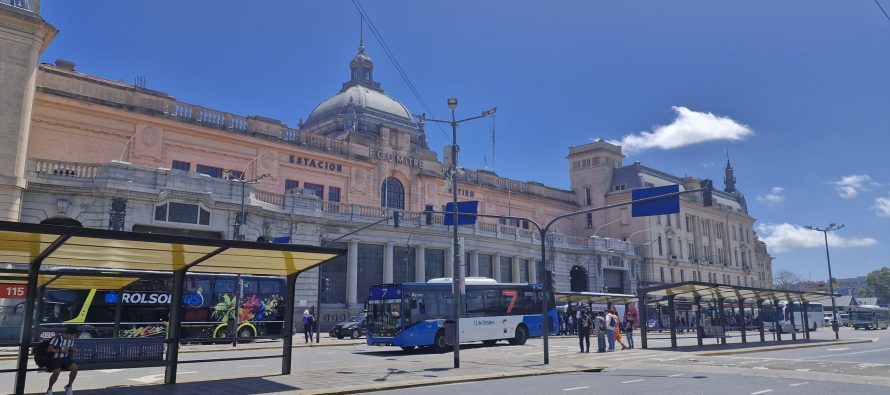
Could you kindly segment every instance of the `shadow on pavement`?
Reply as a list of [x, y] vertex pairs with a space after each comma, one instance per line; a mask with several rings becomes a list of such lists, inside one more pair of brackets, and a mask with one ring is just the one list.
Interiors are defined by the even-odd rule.
[[[226, 379], [207, 381], [178, 383], [174, 385], [157, 384], [137, 386], [120, 386], [101, 389], [79, 390], [75, 387], [75, 392], [99, 395], [124, 394], [162, 394], [166, 395], [189, 394], [259, 394], [301, 390], [301, 388], [268, 380], [264, 377], [247, 377], [249, 378]], [[57, 385], [57, 391], [62, 385]]]
[[738, 350], [750, 349], [771, 346], [778, 346], [808, 344], [830, 344], [834, 340], [821, 340], [817, 339], [809, 340], [802, 340], [791, 340], [775, 341], [769, 340], [764, 342], [756, 341], [750, 341], [746, 343], [713, 344], [700, 346], [695, 345], [687, 346], [680, 346], [676, 348], [666, 347], [650, 347], [647, 349], [662, 351], [687, 352], [717, 351]]

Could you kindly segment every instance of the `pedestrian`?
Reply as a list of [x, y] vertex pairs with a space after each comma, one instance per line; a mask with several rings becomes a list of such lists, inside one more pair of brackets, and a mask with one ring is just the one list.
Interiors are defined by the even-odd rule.
[[680, 317], [681, 323], [681, 327], [682, 327], [684, 332], [686, 332], [688, 331], [687, 322], [685, 317]]
[[568, 314], [567, 323], [568, 331], [569, 335], [574, 335], [575, 330], [574, 325], [574, 319], [573, 314]]
[[617, 327], [617, 317], [616, 317], [611, 311], [607, 312], [605, 317], [606, 325], [606, 336], [608, 343], [608, 351], [610, 352], [614, 351], [615, 347], [615, 331]]
[[598, 353], [606, 352], [606, 342], [605, 338], [606, 332], [606, 325], [604, 316], [604, 312], [597, 312], [596, 317], [594, 323], [594, 327], [596, 331], [597, 339]]
[[624, 330], [627, 341], [627, 347], [633, 350], [634, 346], [633, 332], [634, 330], [634, 321], [629, 319], [625, 321]]
[[47, 350], [52, 356], [46, 367], [47, 372], [51, 372], [52, 374], [49, 380], [48, 388], [46, 394], [53, 395], [52, 389], [61, 371], [65, 370], [69, 371], [69, 375], [68, 384], [64, 387], [66, 395], [73, 395], [73, 391], [72, 387], [78, 372], [78, 366], [73, 360], [73, 355], [75, 351], [73, 339], [78, 335], [79, 331], [77, 327], [72, 325], [67, 327], [65, 331], [61, 335], [57, 335], [50, 340]]
[[[590, 317], [587, 313], [582, 312], [578, 324], [578, 334], [579, 340], [580, 352], [584, 352], [589, 353], [590, 343], [590, 336], [591, 328], [593, 324]], [[585, 342], [586, 344], [586, 350], [585, 347]]]
[[310, 314], [309, 310], [304, 310], [302, 318], [304, 330], [305, 343], [310, 343], [313, 337], [312, 329], [313, 319], [312, 315]]

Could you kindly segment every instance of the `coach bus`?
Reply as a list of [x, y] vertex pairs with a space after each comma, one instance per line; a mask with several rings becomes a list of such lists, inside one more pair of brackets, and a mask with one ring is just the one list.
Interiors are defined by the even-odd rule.
[[[50, 338], [72, 324], [79, 326], [82, 338], [103, 337], [114, 337], [117, 303], [121, 304], [119, 329], [118, 337], [142, 337], [165, 336], [169, 317], [172, 275], [155, 274], [130, 284], [123, 292], [92, 289], [86, 290], [46, 289], [43, 293], [40, 315], [39, 338]], [[235, 324], [234, 333], [239, 338], [280, 335], [283, 330], [285, 281], [280, 277], [252, 276], [239, 276], [244, 288], [239, 286], [239, 277], [235, 275], [190, 274], [186, 276], [182, 307], [181, 336], [182, 340], [220, 338], [232, 336], [230, 323]], [[241, 306], [237, 311], [237, 323], [235, 325], [236, 303]]]
[[861, 305], [859, 306], [851, 306], [849, 310], [849, 320], [854, 329], [887, 329], [890, 324], [890, 309], [871, 305]]
[[[771, 331], [777, 330], [783, 333], [789, 333], [793, 331], [799, 331], [805, 329], [802, 311], [804, 306], [799, 303], [794, 303], [790, 309], [785, 301], [779, 301], [775, 307], [768, 300], [762, 307], [761, 315], [765, 328]], [[820, 327], [825, 327], [823, 304], [817, 303], [809, 303], [807, 306], [806, 316], [809, 329], [814, 331]], [[794, 325], [792, 328], [792, 313], [794, 320]]]
[[[419, 347], [431, 347], [437, 352], [448, 350], [450, 340], [446, 338], [445, 321], [453, 317], [453, 300], [451, 279], [433, 279], [426, 283], [383, 284], [371, 287], [367, 303], [368, 315], [368, 327], [367, 344], [377, 346], [397, 346], [407, 351]], [[514, 345], [522, 345], [531, 337], [543, 336], [542, 307], [542, 286], [538, 284], [518, 284], [498, 283], [493, 280], [484, 278], [466, 278], [466, 301], [459, 324], [461, 342], [481, 342], [490, 346], [503, 339]], [[557, 313], [552, 296], [547, 302], [551, 334], [557, 334]]]

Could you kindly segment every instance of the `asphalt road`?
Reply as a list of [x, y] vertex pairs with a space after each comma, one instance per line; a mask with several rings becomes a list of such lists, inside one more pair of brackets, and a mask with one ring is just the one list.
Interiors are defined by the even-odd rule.
[[577, 373], [452, 384], [410, 389], [378, 392], [375, 394], [398, 395], [407, 395], [422, 392], [426, 395], [481, 394], [489, 395], [502, 394], [516, 395], [527, 394], [559, 394], [564, 395], [587, 394], [607, 394], [611, 395], [632, 394], [732, 394], [753, 395], [804, 394], [809, 395], [888, 394], [888, 388], [881, 387], [809, 380], [758, 377], [750, 375], [701, 373], [679, 373], [671, 371], [618, 369], [612, 371], [597, 373]]

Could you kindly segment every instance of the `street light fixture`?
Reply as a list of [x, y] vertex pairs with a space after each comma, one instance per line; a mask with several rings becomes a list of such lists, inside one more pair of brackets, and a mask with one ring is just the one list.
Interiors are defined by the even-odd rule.
[[835, 223], [831, 223], [827, 228], [820, 228], [812, 226], [805, 226], [805, 228], [816, 231], [822, 232], [824, 236], [826, 255], [829, 278], [829, 288], [831, 296], [833, 314], [832, 325], [833, 330], [835, 333], [835, 338], [839, 340], [839, 327], [837, 319], [838, 315], [836, 305], [833, 288], [833, 278], [831, 270], [830, 257], [827, 236], [828, 232], [839, 230], [845, 227], [845, 225], [838, 225]]
[[453, 343], [454, 351], [454, 368], [460, 368], [459, 355], [459, 327], [461, 295], [464, 290], [463, 284], [464, 280], [459, 266], [460, 256], [458, 237], [458, 166], [457, 153], [459, 149], [457, 142], [457, 125], [464, 122], [490, 116], [496, 112], [496, 107], [483, 111], [481, 115], [460, 120], [456, 119], [455, 111], [459, 101], [455, 98], [447, 98], [447, 104], [451, 111], [451, 120], [441, 120], [426, 118], [425, 114], [418, 116], [419, 122], [427, 122], [446, 123], [451, 125], [452, 129], [451, 162], [451, 167], [445, 176], [451, 180], [453, 212], [453, 261], [452, 280], [454, 327]]
[[[230, 178], [229, 181], [238, 182], [241, 184], [241, 195], [240, 212], [234, 224], [233, 238], [237, 240], [243, 240], [244, 237], [241, 233], [241, 227], [246, 223], [245, 212], [246, 184], [256, 184], [261, 180], [271, 176], [269, 172], [249, 180], [244, 180], [243, 177], [244, 173], [242, 172], [240, 178]], [[224, 173], [230, 176], [235, 173], [229, 169], [225, 169]]]

